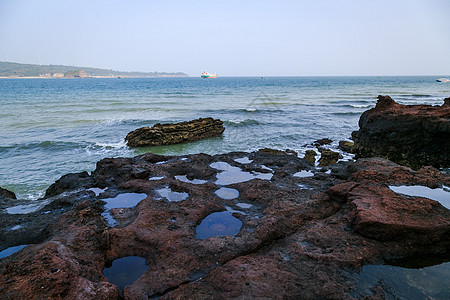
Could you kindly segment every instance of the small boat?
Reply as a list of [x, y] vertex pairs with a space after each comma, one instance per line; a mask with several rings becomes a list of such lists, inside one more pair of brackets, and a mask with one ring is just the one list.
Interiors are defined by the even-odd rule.
[[218, 77], [217, 74], [213, 73], [215, 74], [211, 74], [206, 71], [205, 71], [201, 74], [201, 78], [216, 78]]
[[446, 78], [439, 78], [435, 80], [438, 82], [450, 82], [450, 79]]

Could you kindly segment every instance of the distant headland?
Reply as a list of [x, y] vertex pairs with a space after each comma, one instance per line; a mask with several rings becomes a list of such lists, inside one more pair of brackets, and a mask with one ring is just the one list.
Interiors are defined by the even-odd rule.
[[124, 72], [105, 69], [86, 67], [81, 67], [58, 65], [43, 65], [27, 64], [8, 62], [0, 62], [0, 78], [116, 78], [139, 77], [188, 77], [187, 74], [180, 72], [171, 73], [167, 72]]

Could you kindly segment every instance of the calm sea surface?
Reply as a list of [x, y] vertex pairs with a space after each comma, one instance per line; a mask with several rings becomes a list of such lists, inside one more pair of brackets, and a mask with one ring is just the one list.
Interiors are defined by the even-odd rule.
[[[399, 102], [405, 104], [423, 104], [442, 105], [444, 97], [450, 97], [450, 84], [436, 82], [434, 77], [277, 77], [268, 79], [254, 78], [223, 78], [204, 80], [198, 78], [112, 79], [0, 79], [0, 186], [15, 192], [19, 198], [32, 200], [41, 197], [48, 186], [65, 173], [95, 170], [95, 162], [106, 157], [130, 157], [150, 151], [159, 154], [179, 155], [200, 152], [214, 154], [235, 151], [250, 151], [265, 147], [304, 151], [304, 145], [325, 137], [336, 141], [348, 138], [353, 130], [358, 130], [359, 114], [375, 105], [377, 94], [389, 95]], [[139, 149], [129, 149], [124, 142], [124, 138], [128, 132], [143, 126], [151, 126], [159, 122], [176, 122], [194, 119], [200, 117], [213, 117], [223, 119], [226, 129], [222, 137], [187, 144]]]

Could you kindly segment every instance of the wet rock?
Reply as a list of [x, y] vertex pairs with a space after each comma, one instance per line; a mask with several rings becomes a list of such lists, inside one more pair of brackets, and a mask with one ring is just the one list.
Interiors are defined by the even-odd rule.
[[4, 200], [12, 199], [12, 200], [16, 199], [16, 197], [15, 193], [6, 189], [0, 187], [0, 200]]
[[313, 142], [313, 146], [319, 147], [320, 146], [327, 145], [332, 143], [332, 140], [327, 138], [322, 138], [324, 139], [320, 139]]
[[45, 197], [47, 198], [53, 196], [60, 194], [63, 192], [70, 191], [74, 190], [78, 188], [88, 188], [94, 186], [94, 182], [90, 175], [85, 171], [84, 172], [67, 174], [63, 176], [49, 187], [46, 191]]
[[315, 164], [315, 156], [318, 154], [313, 150], [306, 150], [304, 157], [304, 160], [308, 162], [311, 166], [314, 166]]
[[319, 152], [321, 153], [321, 156], [319, 160], [319, 166], [322, 167], [329, 166], [336, 163], [342, 156], [340, 153], [327, 149], [319, 148]]
[[[333, 172], [305, 177], [292, 176], [298, 171], [312, 169], [304, 160], [289, 154], [249, 153], [237, 152], [212, 156], [201, 154], [178, 157], [165, 157], [147, 154], [131, 158], [104, 159], [98, 163], [95, 171], [87, 177], [75, 180], [73, 185], [66, 185], [69, 190], [47, 199], [52, 200], [44, 209], [52, 207], [49, 213], [41, 210], [28, 217], [2, 214], [0, 219], [10, 218], [5, 228], [24, 223], [45, 222], [45, 237], [30, 244], [15, 254], [0, 260], [0, 299], [70, 299], [78, 297], [85, 299], [121, 299], [119, 289], [102, 274], [115, 260], [127, 257], [142, 257], [148, 267], [134, 282], [123, 288], [123, 299], [145, 299], [160, 297], [166, 299], [198, 298], [225, 299], [229, 298], [350, 299], [359, 279], [352, 274], [371, 262], [381, 262], [394, 258], [443, 253], [450, 248], [449, 211], [433, 200], [396, 194], [387, 187], [392, 184], [423, 184], [436, 187], [450, 184], [450, 176], [429, 167], [415, 171], [380, 158], [333, 164]], [[269, 179], [255, 178], [222, 186], [216, 183], [224, 170], [213, 168], [219, 164], [251, 174], [264, 170], [274, 175]], [[148, 195], [135, 205], [110, 209], [117, 224], [110, 227], [103, 217], [106, 200], [127, 193], [140, 193]], [[227, 222], [210, 222], [212, 234], [198, 238], [196, 229], [210, 216], [216, 213], [231, 215], [234, 221], [233, 232], [227, 232]], [[157, 191], [165, 188], [188, 195], [184, 200], [172, 201], [160, 196]], [[87, 181], [107, 189], [99, 195], [84, 190]], [[222, 188], [233, 189], [233, 196], [229, 197], [216, 192]], [[32, 236], [43, 227], [31, 226], [24, 234]], [[371, 290], [360, 295], [377, 299]], [[389, 287], [380, 287], [379, 299]], [[62, 209], [58, 202], [73, 203]], [[244, 164], [234, 160], [248, 157]], [[202, 180], [202, 184], [192, 183], [195, 179]], [[189, 180], [178, 180], [184, 174]], [[53, 219], [44, 219], [53, 214]]]
[[437, 168], [444, 167], [450, 167], [450, 111], [449, 98], [445, 99], [445, 103], [441, 106], [421, 105], [400, 105], [388, 96], [378, 96], [377, 106], [365, 112], [361, 115], [359, 122], [360, 130], [352, 132], [352, 137], [355, 142], [354, 153], [359, 157], [383, 157], [400, 164], [416, 169], [429, 165]]
[[152, 127], [143, 127], [130, 132], [126, 137], [127, 145], [133, 147], [167, 145], [190, 142], [202, 139], [219, 136], [222, 134], [225, 129], [222, 120], [210, 118], [202, 118], [185, 122], [170, 124], [157, 124]]
[[353, 153], [354, 142], [353, 144], [353, 142], [342, 140], [344, 141], [339, 141], [339, 145], [338, 148], [343, 151], [349, 153]]
[[273, 155], [286, 155], [287, 153], [287, 152], [280, 150], [268, 148], [263, 148], [258, 150], [258, 153], [263, 153]]

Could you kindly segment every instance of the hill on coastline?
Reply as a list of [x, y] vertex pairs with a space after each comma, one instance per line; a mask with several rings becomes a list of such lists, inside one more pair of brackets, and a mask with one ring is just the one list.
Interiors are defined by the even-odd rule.
[[55, 78], [66, 77], [70, 78], [77, 77], [187, 77], [187, 74], [180, 72], [171, 73], [163, 72], [125, 72], [105, 69], [85, 67], [81, 67], [58, 65], [43, 65], [27, 64], [8, 62], [0, 62], [0, 77], [34, 77]]

